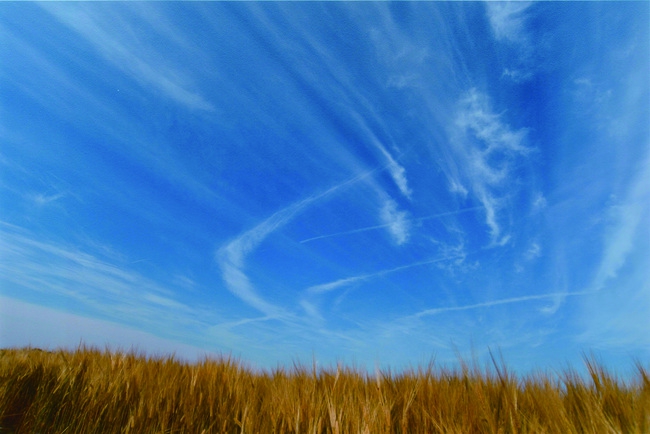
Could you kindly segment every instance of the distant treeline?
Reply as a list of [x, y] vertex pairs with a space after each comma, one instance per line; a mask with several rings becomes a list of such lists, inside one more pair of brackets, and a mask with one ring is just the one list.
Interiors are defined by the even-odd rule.
[[76, 351], [47, 352], [33, 349], [0, 349], [0, 433], [303, 433], [307, 434], [468, 433], [650, 433], [650, 380], [648, 368], [637, 362], [636, 377], [624, 383], [591, 358], [584, 359], [590, 377], [583, 378], [570, 368], [559, 374], [537, 374], [521, 377], [514, 376], [503, 363], [496, 361], [489, 370], [465, 364], [456, 370], [431, 366], [399, 373], [382, 372], [372, 375], [357, 369], [344, 367], [319, 370], [301, 366], [257, 372], [232, 359], [207, 359], [191, 365], [170, 357], [145, 357], [136, 353], [113, 352], [81, 347]]

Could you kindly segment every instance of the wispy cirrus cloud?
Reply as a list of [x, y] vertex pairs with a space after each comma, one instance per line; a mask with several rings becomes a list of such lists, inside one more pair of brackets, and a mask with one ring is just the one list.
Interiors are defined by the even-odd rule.
[[[379, 214], [379, 218], [382, 223], [381, 227], [386, 227], [396, 245], [402, 245], [406, 243], [410, 235], [410, 224], [407, 211], [398, 210], [398, 205], [384, 189], [380, 187], [378, 183], [374, 182], [369, 183], [375, 191], [381, 202]], [[400, 165], [386, 148], [377, 138], [375, 134], [369, 127], [364, 120], [358, 119], [360, 125], [366, 133], [366, 136], [381, 154], [386, 162], [384, 169], [388, 170], [391, 178], [401, 194], [401, 195], [410, 200], [412, 197], [412, 191], [408, 185], [406, 170], [404, 166]]]
[[42, 6], [62, 23], [77, 32], [93, 45], [102, 56], [114, 66], [143, 84], [152, 87], [166, 96], [192, 110], [214, 110], [213, 105], [204, 99], [195, 89], [194, 85], [187, 75], [165, 63], [162, 56], [157, 56], [153, 46], [143, 47], [141, 41], [128, 40], [128, 36], [134, 33], [127, 21], [118, 16], [110, 19], [95, 7], [89, 8], [85, 5], [75, 4], [43, 4]]
[[530, 34], [526, 24], [529, 16], [529, 9], [532, 4], [531, 2], [485, 2], [486, 13], [495, 39], [500, 42], [516, 53], [510, 61], [511, 64], [504, 68], [502, 73], [501, 78], [516, 84], [527, 82], [532, 79], [537, 68], [533, 62], [535, 56], [539, 56], [543, 50], [536, 49], [535, 40]]
[[385, 148], [379, 144], [377, 146], [384, 156], [388, 162], [388, 169], [395, 183], [403, 195], [408, 198], [411, 198], [412, 192], [408, 185], [405, 168], [399, 164]]
[[[633, 181], [627, 196], [622, 204], [612, 206], [609, 210], [609, 218], [611, 224], [604, 238], [605, 246], [602, 258], [592, 285], [595, 290], [599, 290], [606, 286], [608, 280], [615, 278], [624, 265], [630, 253], [644, 238], [638, 236], [643, 221], [647, 221], [650, 214], [650, 158], [646, 158], [641, 170]], [[645, 242], [647, 246], [647, 237]]]
[[[460, 108], [456, 120], [456, 124], [462, 128], [470, 130], [479, 139], [484, 142], [482, 145], [483, 156], [488, 157], [497, 157], [491, 153], [509, 151], [522, 153], [526, 153], [531, 150], [523, 146], [522, 142], [527, 132], [524, 128], [516, 131], [511, 130], [509, 126], [501, 121], [501, 115], [494, 112], [491, 106], [487, 95], [474, 88], [468, 91], [460, 100]], [[494, 180], [496, 181], [500, 180], [498, 176]]]
[[155, 330], [167, 336], [174, 336], [178, 330], [169, 330], [160, 318], [174, 317], [180, 328], [196, 326], [197, 309], [178, 300], [172, 289], [131, 269], [124, 263], [114, 263], [99, 256], [59, 242], [43, 240], [27, 229], [0, 222], [0, 233], [2, 241], [0, 245], [0, 276], [5, 285], [4, 292], [8, 295], [17, 291], [27, 294], [38, 294], [44, 303], [66, 301], [121, 323], [138, 324], [146, 329]]
[[[126, 4], [113, 8], [98, 4], [77, 5], [48, 3], [30, 7], [36, 12], [33, 23], [43, 41], [58, 32], [71, 33], [63, 43], [47, 48], [35, 42], [28, 32], [12, 31], [12, 26], [0, 26], [1, 38], [7, 42], [11, 52], [20, 53], [20, 62], [12, 62], [11, 69], [5, 71], [26, 99], [41, 106], [52, 115], [42, 119], [39, 129], [0, 128], [1, 139], [11, 145], [4, 152], [20, 148], [29, 156], [30, 163], [22, 167], [11, 157], [11, 170], [18, 171], [37, 186], [35, 195], [32, 191], [18, 193], [31, 205], [68, 205], [71, 197], [80, 202], [92, 195], [100, 194], [124, 208], [139, 209], [141, 215], [148, 214], [152, 220], [164, 219], [163, 214], [142, 205], [141, 188], [125, 187], [129, 177], [116, 177], [108, 160], [97, 159], [97, 152], [79, 153], [75, 159], [69, 158], [79, 149], [73, 140], [64, 140], [53, 146], [41, 138], [57, 131], [58, 125], [70, 125], [70, 130], [105, 137], [95, 143], [98, 149], [119, 153], [120, 157], [137, 167], [131, 174], [145, 170], [154, 172], [159, 180], [187, 190], [187, 194], [203, 201], [214, 210], [224, 209], [222, 199], [197, 171], [190, 171], [181, 161], [171, 139], [151, 136], [137, 116], [139, 96], [150, 102], [152, 94], [159, 94], [162, 102], [170, 96], [135, 73], [127, 71], [128, 64], [120, 65], [119, 59], [102, 57], [101, 50], [111, 51], [115, 46], [99, 47], [101, 40], [92, 42], [84, 32], [93, 32], [91, 23], [98, 22], [98, 32], [116, 40], [115, 45], [125, 50], [124, 55], [149, 65], [156, 74], [179, 76], [179, 82], [186, 83], [188, 89], [194, 89], [195, 76], [188, 66], [166, 60], [173, 48], [157, 46], [153, 49], [145, 44], [140, 44], [144, 30], [130, 14], [132, 8], [142, 8], [142, 15], [153, 21], [155, 6]], [[110, 87], [119, 83], [128, 83], [131, 92], [127, 94]], [[48, 160], [53, 170], [43, 171], [35, 170], [39, 162]], [[18, 188], [16, 177], [10, 177], [4, 188]], [[124, 110], [118, 103], [123, 97], [133, 109]], [[75, 13], [88, 18], [81, 23], [74, 23]], [[64, 191], [67, 196], [56, 201], [47, 201]], [[161, 39], [174, 39], [167, 29]], [[84, 179], [79, 184], [71, 185], [71, 179]], [[83, 27], [76, 31], [67, 27], [74, 25]], [[147, 23], [155, 27], [159, 22]]]
[[38, 193], [31, 196], [34, 203], [38, 206], [44, 206], [55, 202], [63, 198], [68, 194], [64, 193], [60, 193], [50, 194]]
[[283, 316], [287, 313], [282, 308], [271, 303], [258, 294], [250, 280], [244, 271], [246, 256], [259, 246], [269, 235], [283, 226], [293, 218], [298, 212], [313, 200], [307, 199], [291, 205], [277, 212], [265, 220], [218, 249], [216, 259], [227, 287], [234, 295], [250, 306], [269, 316], [278, 317]]
[[525, 11], [533, 4], [529, 2], [489, 2], [485, 4], [488, 19], [497, 40], [506, 40], [512, 42], [521, 42], [525, 37], [524, 33]]
[[508, 79], [516, 83], [522, 83], [527, 81], [531, 79], [533, 75], [531, 71], [522, 70], [518, 69], [505, 68], [502, 74], [502, 78]]
[[[412, 191], [408, 184], [408, 180], [405, 167], [398, 162], [379, 139], [373, 130], [368, 124], [368, 120], [358, 115], [353, 115], [359, 126], [365, 134], [364, 136], [380, 153], [386, 162], [385, 168], [389, 171], [390, 176], [402, 195], [407, 199], [411, 199], [412, 195]], [[369, 117], [373, 118], [377, 118], [377, 116], [374, 112], [370, 111]], [[392, 147], [399, 152], [396, 146]]]
[[407, 212], [398, 210], [396, 202], [388, 198], [385, 202], [381, 210], [380, 217], [392, 237], [394, 242], [398, 245], [404, 244], [408, 241], [410, 233], [410, 222]]
[[648, 266], [650, 255], [650, 227], [644, 223], [650, 220], [650, 196], [647, 160], [643, 175], [638, 176], [624, 205], [617, 205], [611, 212], [611, 225], [603, 234], [604, 247], [601, 253], [601, 258], [590, 286], [596, 295], [582, 302], [579, 319], [582, 329], [576, 340], [593, 348], [610, 350], [614, 349], [626, 351], [637, 346], [644, 349], [643, 353], [648, 354], [650, 347], [650, 325], [647, 320], [650, 313], [650, 271]]
[[650, 329], [647, 319], [650, 312], [650, 271], [648, 266], [650, 255], [650, 230], [647, 223], [650, 219], [650, 160], [647, 146], [645, 158], [639, 158], [640, 164], [630, 180], [625, 193], [620, 200], [610, 199], [613, 203], [603, 211], [602, 249], [599, 253], [600, 257], [594, 269], [589, 286], [596, 295], [582, 302], [580, 322], [583, 327], [576, 340], [597, 349], [627, 349], [639, 346], [647, 355], [647, 350], [650, 346]]
[[542, 252], [542, 249], [540, 245], [537, 241], [534, 241], [527, 250], [524, 255], [524, 259], [527, 261], [532, 261], [536, 259], [541, 256]]
[[534, 262], [538, 258], [542, 255], [542, 248], [538, 240], [534, 240], [529, 243], [528, 247], [521, 255], [521, 259], [517, 260], [514, 265], [514, 268], [517, 273], [523, 273], [526, 265]]
[[100, 348], [107, 346], [111, 349], [126, 351], [130, 350], [145, 351], [149, 354], [173, 354], [177, 357], [191, 361], [197, 361], [207, 356], [217, 357], [218, 354], [208, 352], [198, 347], [183, 342], [159, 337], [154, 334], [108, 321], [92, 318], [20, 301], [12, 298], [0, 296], [0, 344], [4, 347], [17, 347], [24, 346], [26, 342], [35, 347], [54, 350], [61, 347], [73, 350], [82, 342], [87, 345], [96, 346]]
[[460, 179], [450, 177], [450, 192], [464, 195], [468, 187], [474, 198], [480, 202], [485, 209], [486, 223], [490, 230], [492, 244], [502, 245], [508, 242], [508, 234], [504, 235], [498, 212], [507, 205], [508, 190], [510, 186], [511, 167], [515, 160], [530, 153], [531, 149], [523, 145], [527, 133], [526, 129], [513, 130], [502, 119], [502, 115], [494, 113], [487, 95], [471, 88], [460, 100], [455, 120], [456, 136], [452, 141], [455, 146], [457, 162], [456, 166], [460, 172]]

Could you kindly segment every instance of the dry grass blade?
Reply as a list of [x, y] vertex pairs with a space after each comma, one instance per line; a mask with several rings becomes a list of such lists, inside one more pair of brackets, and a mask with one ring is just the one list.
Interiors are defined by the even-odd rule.
[[505, 363], [491, 354], [494, 367], [484, 370], [462, 363], [460, 371], [435, 370], [432, 363], [426, 368], [399, 373], [377, 372], [373, 375], [341, 366], [331, 369], [307, 369], [296, 364], [291, 371], [279, 368], [270, 372], [256, 372], [231, 359], [207, 360], [188, 365], [173, 358], [148, 358], [139, 354], [102, 351], [81, 347], [75, 352], [48, 352], [32, 349], [0, 349], [0, 433], [89, 433], [278, 433], [308, 434], [373, 433], [650, 433], [650, 379], [647, 368], [636, 360], [636, 377], [626, 383], [610, 373], [594, 357], [585, 357], [588, 379], [567, 368], [560, 377], [539, 373], [519, 379], [507, 370]]

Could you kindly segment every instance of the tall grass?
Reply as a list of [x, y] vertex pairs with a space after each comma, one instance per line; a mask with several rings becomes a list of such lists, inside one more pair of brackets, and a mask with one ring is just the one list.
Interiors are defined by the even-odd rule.
[[519, 379], [497, 360], [489, 370], [467, 365], [456, 370], [428, 367], [399, 373], [381, 372], [371, 375], [363, 371], [343, 366], [321, 370], [296, 365], [288, 369], [278, 368], [270, 372], [257, 372], [232, 359], [207, 359], [194, 364], [184, 363], [171, 357], [146, 357], [134, 353], [112, 352], [83, 347], [75, 351], [46, 352], [34, 349], [3, 349], [0, 354], [0, 432], [25, 433], [289, 433], [303, 434], [465, 433], [650, 433], [650, 380], [647, 368], [637, 362], [636, 378], [629, 382], [619, 380], [591, 358], [585, 358], [589, 378], [583, 378], [570, 369], [558, 375], [540, 373]]

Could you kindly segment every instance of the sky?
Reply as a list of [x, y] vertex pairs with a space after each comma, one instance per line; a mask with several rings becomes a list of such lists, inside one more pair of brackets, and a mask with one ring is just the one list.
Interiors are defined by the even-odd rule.
[[399, 2], [101, 2], [39, 3], [1, 2], [0, 17], [0, 346], [76, 347], [79, 343], [194, 359], [227, 354], [261, 369], [298, 363], [401, 369], [434, 362], [453, 365], [459, 358], [485, 360], [490, 351], [501, 354], [510, 368], [519, 372], [581, 364], [583, 354], [594, 354], [606, 365], [622, 372], [650, 355], [650, 2], [549, 2], [533, 3]]

